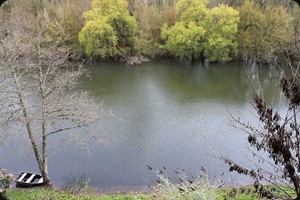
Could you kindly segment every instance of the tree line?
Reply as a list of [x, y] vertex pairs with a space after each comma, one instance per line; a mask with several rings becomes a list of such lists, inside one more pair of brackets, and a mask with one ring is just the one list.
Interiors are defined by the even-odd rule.
[[[288, 0], [271, 0], [267, 1], [257, 0], [147, 0], [82, 0], [34, 0], [26, 2], [18, 0], [11, 0], [3, 3], [1, 11], [2, 18], [12, 18], [17, 10], [23, 9], [22, 14], [27, 15], [42, 13], [46, 33], [50, 42], [67, 46], [69, 51], [79, 56], [84, 56], [95, 59], [105, 60], [110, 59], [117, 60], [124, 59], [129, 56], [142, 55], [150, 58], [157, 57], [171, 57], [190, 60], [208, 59], [213, 62], [235, 60], [240, 60], [269, 63], [275, 60], [284, 61], [290, 61], [299, 58], [299, 34], [300, 30], [299, 13], [299, 8], [296, 2]], [[2, 27], [0, 35], [6, 35]]]
[[[197, 0], [159, 1], [132, 1], [119, 0], [114, 2], [102, 0], [93, 0], [91, 9], [83, 14], [85, 20], [83, 29], [79, 33], [79, 40], [85, 52], [88, 56], [104, 59], [109, 58], [116, 58], [128, 55], [139, 54], [151, 57], [160, 56], [169, 56], [187, 60], [207, 59], [211, 61], [226, 61], [236, 59], [240, 59], [248, 61], [269, 63], [274, 60], [288, 60], [298, 57], [299, 8], [294, 2], [274, 1], [219, 1], [209, 0], [201, 1]], [[122, 12], [114, 11], [114, 6], [122, 8]], [[107, 23], [102, 22], [107, 17]], [[94, 22], [98, 26], [92, 26]], [[113, 32], [109, 32], [109, 27]], [[90, 14], [94, 13], [93, 18]]]

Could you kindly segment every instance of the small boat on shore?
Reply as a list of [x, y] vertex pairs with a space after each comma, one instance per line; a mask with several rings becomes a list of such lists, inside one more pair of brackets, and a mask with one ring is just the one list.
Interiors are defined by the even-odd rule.
[[43, 185], [43, 177], [39, 174], [32, 173], [26, 172], [22, 172], [19, 176], [15, 181], [16, 183], [16, 187], [25, 188], [27, 188], [39, 186]]

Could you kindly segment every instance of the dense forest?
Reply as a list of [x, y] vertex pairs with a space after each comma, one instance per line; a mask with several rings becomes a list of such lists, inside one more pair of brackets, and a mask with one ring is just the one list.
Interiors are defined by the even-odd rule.
[[0, 39], [6, 37], [13, 28], [15, 21], [21, 18], [28, 20], [33, 24], [37, 24], [47, 42], [48, 47], [60, 46], [77, 57], [85, 57], [97, 60], [118, 60], [127, 61], [135, 57], [139, 60], [142, 58], [169, 57], [182, 59], [190, 61], [207, 59], [211, 62], [241, 60], [253, 62], [270, 63], [274, 61], [289, 62], [300, 59], [300, 9], [296, 2], [289, 0], [151, 0], [34, 0], [27, 1], [14, 0], [8, 0], [1, 6]]

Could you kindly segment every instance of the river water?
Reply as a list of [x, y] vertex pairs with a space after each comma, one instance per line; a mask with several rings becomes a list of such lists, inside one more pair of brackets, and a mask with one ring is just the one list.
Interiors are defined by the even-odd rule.
[[[175, 177], [174, 170], [178, 168], [185, 170], [188, 175], [195, 176], [201, 167], [205, 168], [211, 180], [223, 179], [227, 184], [238, 184], [248, 181], [242, 177], [227, 173], [227, 167], [219, 158], [223, 155], [228, 156], [241, 163], [247, 165], [249, 152], [247, 148], [247, 135], [232, 127], [230, 114], [256, 124], [256, 114], [249, 101], [254, 96], [253, 88], [264, 90], [264, 96], [270, 104], [279, 109], [283, 108], [286, 104], [283, 97], [278, 88], [278, 79], [281, 73], [268, 66], [249, 66], [242, 63], [212, 64], [205, 66], [198, 64], [189, 65], [167, 60], [151, 62], [140, 66], [130, 66], [122, 64], [110, 63], [90, 64], [91, 79], [83, 78], [78, 89], [89, 91], [95, 100], [113, 112], [114, 116], [104, 119], [100, 132], [108, 142], [104, 146], [90, 140], [89, 152], [82, 151], [71, 142], [63, 148], [56, 148], [58, 141], [54, 139], [50, 141], [49, 172], [55, 187], [62, 187], [71, 182], [76, 178], [91, 179], [90, 185], [98, 188], [102, 192], [128, 191], [141, 190], [152, 184], [156, 177], [152, 172], [147, 170], [147, 164], [156, 169], [166, 168], [169, 176]], [[36, 163], [31, 155], [31, 151], [27, 154], [23, 152], [23, 143], [14, 139], [5, 141], [0, 150], [0, 166], [17, 175], [20, 171], [37, 171]]]

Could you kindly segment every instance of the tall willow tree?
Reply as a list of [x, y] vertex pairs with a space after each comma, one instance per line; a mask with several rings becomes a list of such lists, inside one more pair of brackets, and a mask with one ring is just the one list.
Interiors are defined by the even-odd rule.
[[207, 2], [194, 0], [189, 1], [185, 0], [180, 0], [176, 6], [177, 11], [180, 16], [180, 21], [176, 22], [174, 26], [168, 27], [166, 24], [162, 29], [162, 38], [166, 40], [166, 47], [171, 53], [177, 57], [191, 59], [189, 60], [195, 59], [199, 57], [203, 51], [203, 43], [207, 29], [207, 21], [208, 9], [206, 8]]
[[85, 49], [86, 54], [91, 57], [105, 59], [111, 57], [125, 56], [131, 52], [136, 38], [137, 28], [137, 24], [135, 18], [131, 16], [129, 11], [128, 4], [125, 0], [92, 0], [92, 9], [84, 13], [83, 17], [85, 18], [86, 22], [83, 28], [79, 33], [79, 41]]
[[177, 57], [190, 59], [191, 60], [205, 57], [212, 61], [224, 61], [229, 60], [236, 54], [237, 50], [236, 36], [237, 30], [237, 25], [239, 18], [239, 13], [233, 8], [223, 5], [210, 9], [207, 7], [208, 1], [188, 0], [179, 0], [176, 6], [177, 12], [181, 18], [174, 26], [168, 27], [166, 24], [162, 29], [162, 36], [166, 41], [166, 47], [171, 53]]
[[237, 33], [238, 29], [237, 24], [239, 19], [237, 11], [230, 7], [223, 5], [210, 9], [210, 15], [208, 21], [209, 26], [207, 29], [206, 40], [204, 43], [204, 53], [207, 58], [212, 61], [225, 61], [230, 60], [237, 54], [237, 50], [238, 44], [236, 38]]

